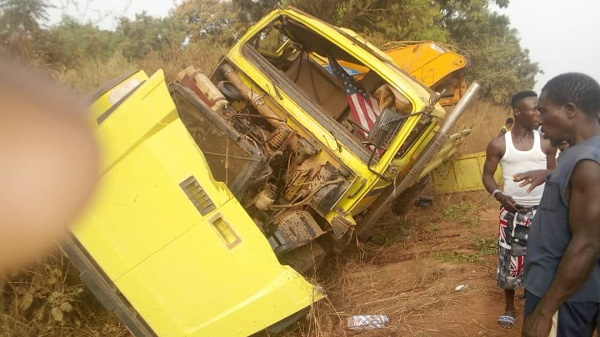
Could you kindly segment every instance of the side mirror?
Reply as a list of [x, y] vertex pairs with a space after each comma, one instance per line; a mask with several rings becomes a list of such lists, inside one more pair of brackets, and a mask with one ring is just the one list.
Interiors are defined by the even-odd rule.
[[368, 136], [368, 141], [375, 145], [377, 147], [383, 149], [387, 149], [392, 141], [398, 130], [403, 123], [407, 116], [402, 115], [390, 109], [386, 109], [381, 112], [373, 126]]

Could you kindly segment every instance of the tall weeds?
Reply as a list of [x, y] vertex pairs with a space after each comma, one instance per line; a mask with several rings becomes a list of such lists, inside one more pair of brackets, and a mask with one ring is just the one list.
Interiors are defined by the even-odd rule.
[[103, 59], [91, 56], [68, 68], [51, 70], [52, 76], [60, 82], [72, 87], [83, 93], [92, 91], [106, 82], [136, 70], [144, 70], [149, 76], [161, 68], [164, 72], [167, 82], [173, 81], [181, 70], [190, 65], [196, 65], [204, 72], [209, 74], [218, 61], [228, 50], [223, 47], [208, 46], [203, 44], [195, 44], [175, 53], [170, 53], [168, 56], [157, 52], [152, 52], [144, 59], [137, 62], [129, 60], [119, 52], [115, 52], [109, 59]]
[[129, 61], [119, 52], [117, 52], [107, 59], [102, 59], [93, 57], [83, 60], [78, 64], [73, 67], [67, 69], [57, 70], [53, 74], [57, 80], [76, 89], [81, 92], [88, 92], [108, 81], [112, 79], [133, 71], [139, 67]]
[[480, 100], [472, 103], [463, 113], [455, 125], [455, 130], [462, 128], [472, 128], [472, 133], [461, 146], [457, 153], [459, 155], [476, 152], [485, 151], [489, 141], [498, 136], [499, 131], [505, 122], [506, 118], [510, 116], [510, 109], [507, 107], [498, 106], [485, 101]]

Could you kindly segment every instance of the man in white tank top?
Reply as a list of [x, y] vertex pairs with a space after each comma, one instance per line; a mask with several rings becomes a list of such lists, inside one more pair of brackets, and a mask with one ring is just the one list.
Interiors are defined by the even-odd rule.
[[[512, 130], [494, 139], [488, 144], [486, 160], [484, 165], [482, 180], [487, 191], [501, 203], [499, 222], [497, 284], [505, 290], [506, 303], [505, 312], [498, 318], [498, 325], [509, 330], [515, 326], [516, 316], [514, 301], [515, 289], [521, 287], [523, 266], [528, 229], [543, 192], [543, 180], [555, 166], [555, 157], [556, 149], [551, 146], [548, 140], [543, 140], [538, 130], [539, 124], [539, 113], [537, 109], [537, 94], [532, 91], [523, 91], [514, 95], [511, 102], [515, 122]], [[499, 164], [502, 169], [504, 184], [503, 191], [493, 177]], [[523, 181], [516, 175], [524, 172], [527, 179]]]

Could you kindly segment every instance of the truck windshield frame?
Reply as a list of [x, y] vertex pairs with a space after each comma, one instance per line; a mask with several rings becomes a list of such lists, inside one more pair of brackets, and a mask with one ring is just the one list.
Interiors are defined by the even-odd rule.
[[[253, 35], [241, 48], [242, 54], [270, 80], [272, 84], [280, 89], [330, 133], [338, 141], [359, 157], [362, 162], [374, 164], [380, 160], [383, 151], [375, 151], [368, 141], [365, 130], [360, 124], [348, 117], [351, 113], [347, 98], [338, 78], [319, 63], [317, 58], [310, 57], [311, 53], [316, 53], [321, 56], [330, 55], [338, 60], [363, 64], [358, 58], [339, 47], [327, 37], [301, 23], [286, 16], [282, 15], [275, 18], [260, 31]], [[361, 85], [366, 82], [364, 89], [369, 93], [386, 84], [393, 90], [393, 85], [385, 81], [374, 68], [369, 70], [369, 78], [361, 79]], [[397, 91], [407, 103], [407, 114], [414, 113], [415, 108], [410, 98]], [[374, 53], [360, 45], [353, 44], [353, 48], [358, 48], [372, 54]], [[297, 82], [304, 81], [307, 88], [302, 88]], [[274, 36], [273, 31], [282, 33], [280, 37]], [[310, 73], [302, 78], [301, 71]], [[279, 62], [292, 64], [280, 66]], [[376, 155], [371, 159], [374, 150]], [[398, 128], [395, 137], [400, 132]], [[305, 70], [300, 69], [303, 65]]]

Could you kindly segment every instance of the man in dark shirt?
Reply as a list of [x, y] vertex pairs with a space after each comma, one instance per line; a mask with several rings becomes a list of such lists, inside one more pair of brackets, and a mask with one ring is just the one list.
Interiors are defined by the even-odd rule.
[[524, 281], [526, 290], [525, 317], [522, 335], [528, 337], [556, 336], [567, 337], [592, 336], [598, 325], [600, 316], [600, 202], [600, 124], [597, 119], [600, 112], [600, 85], [589, 76], [577, 73], [566, 73], [551, 79], [542, 90], [538, 104], [544, 135], [555, 147], [565, 140], [571, 147], [563, 153], [554, 172], [547, 180], [540, 204], [529, 233]]

